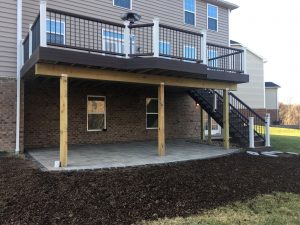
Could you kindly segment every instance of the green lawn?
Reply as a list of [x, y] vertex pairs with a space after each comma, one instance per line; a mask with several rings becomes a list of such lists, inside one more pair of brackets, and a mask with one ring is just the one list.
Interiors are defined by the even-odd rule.
[[274, 149], [274, 150], [278, 150], [287, 152], [288, 151], [296, 152], [300, 153], [300, 130], [295, 129], [277, 128], [272, 127], [270, 131], [271, 133], [271, 144]]
[[234, 224], [245, 225], [299, 225], [300, 221], [300, 195], [288, 193], [275, 193], [270, 195], [264, 195], [256, 197], [256, 198], [243, 203], [239, 202], [230, 205], [205, 212], [198, 216], [194, 216], [186, 218], [181, 218], [167, 219], [150, 222], [142, 222], [137, 224], [150, 225], [199, 225], [236, 225]]

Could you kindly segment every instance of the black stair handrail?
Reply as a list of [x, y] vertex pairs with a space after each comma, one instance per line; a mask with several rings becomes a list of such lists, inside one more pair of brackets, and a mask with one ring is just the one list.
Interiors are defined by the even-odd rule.
[[241, 111], [241, 113], [245, 118], [246, 116], [247, 121], [249, 121], [249, 117], [253, 117], [254, 119], [254, 127], [255, 133], [259, 136], [264, 140], [265, 140], [265, 119], [264, 119], [252, 109], [244, 102], [234, 94], [231, 92], [229, 92], [229, 98], [230, 104], [231, 104], [239, 111]]

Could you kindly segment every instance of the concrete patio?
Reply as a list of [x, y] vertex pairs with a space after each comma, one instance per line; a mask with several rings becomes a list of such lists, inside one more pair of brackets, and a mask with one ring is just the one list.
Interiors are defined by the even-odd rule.
[[123, 167], [166, 163], [211, 158], [220, 157], [237, 152], [238, 149], [225, 150], [221, 147], [215, 146], [204, 145], [194, 140], [169, 140], [166, 144], [166, 156], [159, 157], [157, 153], [157, 141], [138, 142], [90, 145], [83, 145], [69, 146], [68, 159], [68, 167], [64, 168], [54, 168], [54, 162], [59, 160], [59, 148], [51, 148], [28, 150], [26, 152], [31, 158], [40, 164], [43, 170], [55, 171], [64, 170], [100, 169], [105, 168]]

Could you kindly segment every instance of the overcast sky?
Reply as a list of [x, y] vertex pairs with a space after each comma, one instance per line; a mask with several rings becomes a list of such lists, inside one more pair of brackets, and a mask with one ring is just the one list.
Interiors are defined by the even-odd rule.
[[287, 0], [283, 1], [275, 0], [228, 0], [240, 6], [241, 7], [231, 12], [230, 20], [230, 38], [245, 45], [255, 52], [264, 57], [268, 61], [265, 65], [265, 81], [272, 81], [278, 84], [282, 87], [279, 92], [279, 101], [287, 103], [295, 103], [300, 104], [300, 17], [300, 0]]

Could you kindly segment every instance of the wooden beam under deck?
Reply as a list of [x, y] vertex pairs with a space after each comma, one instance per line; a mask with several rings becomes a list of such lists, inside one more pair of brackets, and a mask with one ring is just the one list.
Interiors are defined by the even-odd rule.
[[235, 90], [237, 89], [237, 84], [225, 82], [205, 80], [186, 78], [182, 78], [167, 76], [162, 76], [145, 74], [141, 74], [126, 72], [107, 70], [103, 70], [88, 68], [67, 66], [65, 65], [59, 65], [39, 63], [35, 65], [35, 76], [50, 76], [59, 77], [63, 74], [68, 74], [69, 78], [87, 79], [96, 80], [100, 80], [122, 82], [133, 83], [146, 84], [159, 85], [163, 83], [167, 86], [172, 86], [194, 88], [224, 89]]
[[68, 80], [67, 75], [61, 75], [60, 82], [60, 159], [61, 167], [66, 167], [67, 165], [68, 151]]
[[158, 88], [158, 152], [159, 156], [164, 156], [165, 154], [165, 106], [164, 87], [164, 83], [161, 83]]

